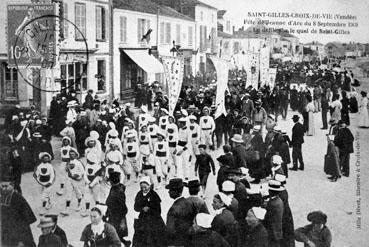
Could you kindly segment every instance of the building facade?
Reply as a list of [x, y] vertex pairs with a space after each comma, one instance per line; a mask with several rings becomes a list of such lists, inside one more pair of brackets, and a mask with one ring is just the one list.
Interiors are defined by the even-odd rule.
[[114, 96], [124, 99], [131, 97], [138, 84], [157, 82], [164, 83], [163, 67], [160, 61], [161, 57], [166, 56], [183, 56], [185, 64], [184, 75], [189, 74], [193, 74], [193, 69], [195, 66], [195, 61], [193, 53], [196, 47], [195, 40], [195, 21], [191, 18], [180, 13], [170, 7], [164, 6], [148, 0], [141, 0], [129, 2], [114, 1], [113, 20], [113, 60], [114, 68], [113, 72], [114, 78]]
[[[28, 1], [8, 0], [0, 3], [1, 10], [1, 18], [0, 33], [6, 35], [0, 35], [1, 83], [1, 102], [3, 105], [8, 104], [18, 104], [22, 107], [28, 107], [34, 105], [44, 113], [46, 113], [52, 98], [57, 92], [64, 93], [75, 92], [79, 100], [83, 101], [88, 89], [91, 89], [98, 94], [100, 98], [105, 98], [109, 96], [111, 79], [110, 74], [110, 27], [109, 23], [110, 9], [109, 0], [65, 0], [43, 1]], [[6, 9], [8, 4], [41, 4], [43, 3], [55, 5], [55, 15], [64, 17], [55, 21], [56, 25], [55, 31], [56, 43], [56, 62], [52, 69], [34, 68], [24, 68], [26, 67], [12, 68], [7, 65], [7, 52], [8, 48], [6, 39], [7, 15]], [[31, 75], [33, 87], [25, 82], [23, 78], [25, 75], [27, 78]], [[39, 88], [46, 89], [48, 90], [39, 90]]]

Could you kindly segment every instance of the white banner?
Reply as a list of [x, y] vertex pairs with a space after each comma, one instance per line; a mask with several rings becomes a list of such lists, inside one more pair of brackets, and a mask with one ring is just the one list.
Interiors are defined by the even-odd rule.
[[179, 57], [162, 57], [163, 64], [164, 70], [164, 74], [167, 85], [168, 90], [168, 94], [169, 104], [168, 103], [169, 110], [169, 114], [172, 115], [176, 106], [180, 93], [183, 80], [183, 76], [184, 64], [183, 57], [177, 58]]
[[227, 115], [225, 107], [225, 93], [228, 87], [227, 85], [228, 83], [228, 63], [226, 60], [215, 57], [209, 57], [213, 63], [217, 73], [217, 82], [216, 103], [216, 107], [217, 107], [216, 111], [214, 115], [215, 119], [222, 115], [222, 114]]
[[251, 56], [251, 79], [250, 77], [252, 87], [256, 89], [258, 89], [259, 76], [260, 68], [260, 53], [258, 52], [253, 52]]
[[269, 68], [269, 78], [267, 86], [269, 85], [270, 89], [274, 88], [275, 84], [275, 82], [277, 70], [276, 68]]
[[262, 47], [260, 51], [260, 78], [261, 86], [264, 86], [267, 82], [269, 79], [268, 70], [269, 72], [269, 66], [270, 52], [268, 47]]

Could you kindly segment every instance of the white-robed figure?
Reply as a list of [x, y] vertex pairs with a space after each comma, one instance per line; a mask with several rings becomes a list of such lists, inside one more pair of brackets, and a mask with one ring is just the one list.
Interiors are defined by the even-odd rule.
[[119, 135], [118, 131], [117, 131], [114, 123], [112, 122], [110, 122], [109, 125], [111, 129], [107, 132], [105, 142], [106, 152], [108, 152], [109, 151], [110, 143], [113, 141], [117, 140], [119, 142], [116, 142], [118, 146], [120, 152], [124, 152], [123, 151], [122, 143], [120, 142], [118, 137]]
[[164, 109], [166, 108], [161, 108], [160, 110], [162, 114], [160, 118], [159, 119], [159, 126], [162, 131], [165, 131], [168, 124], [168, 120], [169, 114], [168, 110]]
[[177, 158], [176, 151], [178, 139], [178, 127], [174, 122], [174, 118], [173, 116], [169, 116], [168, 121], [169, 119], [169, 123], [167, 126], [166, 132], [167, 142], [168, 140], [169, 154], [170, 159], [169, 166], [170, 171], [169, 173], [171, 177], [171, 174], [177, 174]]
[[100, 157], [96, 152], [89, 152], [86, 156], [86, 165], [85, 169], [84, 178], [86, 184], [85, 193], [85, 210], [80, 214], [84, 217], [88, 216], [88, 213], [92, 204], [92, 203], [99, 204], [101, 201], [101, 188], [100, 183], [102, 179], [103, 171], [101, 164]]
[[67, 107], [68, 109], [66, 119], [72, 122], [73, 124], [77, 119], [77, 115], [78, 115], [75, 109], [76, 106], [78, 105], [76, 101], [74, 100], [67, 102]]
[[66, 204], [64, 210], [60, 213], [64, 216], [69, 215], [69, 210], [73, 193], [74, 193], [77, 199], [77, 206], [75, 210], [80, 212], [81, 208], [81, 203], [84, 193], [85, 186], [85, 182], [83, 178], [85, 173], [84, 166], [79, 159], [79, 154], [76, 148], [71, 148], [69, 151], [70, 160], [67, 164], [67, 173], [68, 175], [66, 187]]
[[149, 119], [149, 123], [147, 127], [148, 128], [148, 132], [150, 133], [151, 140], [153, 145], [155, 145], [155, 144], [157, 140], [157, 134], [160, 130], [159, 126], [156, 123], [156, 118], [154, 117], [150, 117]]
[[136, 119], [136, 122], [137, 130], [140, 130], [142, 125], [146, 125], [148, 124], [148, 120], [150, 116], [147, 112], [148, 112], [147, 107], [144, 105], [143, 104], [140, 108], [140, 112]]
[[127, 139], [127, 135], [131, 135], [131, 134], [135, 135], [136, 139], [138, 138], [138, 133], [134, 127], [134, 122], [130, 118], [126, 118], [125, 121], [125, 126], [123, 128], [122, 133], [121, 140], [123, 147], [126, 145]]
[[41, 186], [41, 194], [42, 208], [39, 214], [43, 216], [46, 212], [46, 210], [48, 210], [52, 207], [51, 200], [52, 190], [52, 186], [54, 182], [56, 177], [54, 168], [50, 162], [52, 158], [50, 154], [46, 152], [41, 152], [39, 155], [39, 160], [42, 162], [35, 168], [33, 176], [36, 180]]
[[203, 114], [205, 114], [201, 117], [200, 118], [199, 122], [200, 130], [200, 144], [208, 145], [206, 146], [208, 147], [213, 145], [212, 138], [212, 133], [214, 132], [215, 128], [215, 123], [213, 117], [210, 116], [210, 111], [208, 107], [204, 107], [203, 110]]
[[166, 185], [168, 174], [168, 163], [170, 154], [168, 143], [165, 139], [165, 134], [161, 131], [157, 132], [158, 139], [154, 146], [154, 150], [153, 153], [155, 162], [155, 166], [157, 177], [158, 183], [157, 188], [160, 188], [162, 180], [162, 178], [164, 178], [164, 182]]
[[150, 134], [147, 129], [147, 125], [142, 125], [140, 130], [139, 133], [138, 139], [139, 141], [139, 146], [147, 146], [149, 149], [151, 153], [153, 149], [153, 145], [152, 140]]
[[124, 160], [123, 169], [129, 181], [131, 173], [132, 170], [135, 174], [135, 182], [138, 182], [141, 170], [141, 165], [139, 161], [139, 147], [138, 143], [137, 138], [133, 133], [129, 133], [127, 136], [127, 142], [124, 148]]
[[150, 151], [149, 147], [147, 146], [140, 146], [139, 150], [140, 152], [139, 162], [141, 163], [142, 168], [142, 172], [144, 176], [148, 176], [150, 177], [152, 182], [153, 182], [154, 187], [156, 187], [156, 181], [157, 181], [154, 174], [155, 164], [154, 156], [153, 155]]
[[60, 196], [64, 194], [65, 188], [65, 184], [68, 176], [67, 175], [67, 163], [68, 163], [70, 159], [69, 156], [69, 152], [72, 147], [71, 145], [72, 141], [71, 140], [68, 136], [64, 136], [62, 139], [62, 145], [60, 149], [61, 161], [60, 166], [58, 170], [58, 175], [60, 183], [60, 188], [56, 195], [59, 195]]
[[87, 157], [88, 153], [93, 152], [97, 153], [100, 160], [101, 160], [102, 152], [101, 144], [99, 140], [99, 136], [98, 132], [94, 131], [91, 131], [89, 137], [86, 138], [85, 143], [86, 148], [85, 151], [85, 157]]
[[191, 132], [191, 137], [192, 153], [193, 157], [191, 161], [192, 161], [193, 164], [196, 160], [197, 155], [201, 154], [200, 153], [198, 146], [200, 143], [200, 126], [196, 123], [197, 117], [193, 115], [191, 115], [187, 118], [189, 118], [190, 122], [189, 128]]
[[188, 122], [187, 118], [180, 118], [178, 121], [178, 127], [179, 125], [178, 134], [178, 141], [176, 151], [175, 150], [177, 157], [177, 176], [185, 179], [188, 180], [190, 173], [191, 162], [190, 157], [190, 151], [192, 147], [191, 144], [191, 132], [187, 126], [186, 127], [187, 120]]

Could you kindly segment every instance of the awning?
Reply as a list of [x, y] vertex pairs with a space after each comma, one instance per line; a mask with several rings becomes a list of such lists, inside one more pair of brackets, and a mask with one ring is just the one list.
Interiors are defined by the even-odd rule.
[[153, 56], [148, 54], [148, 50], [126, 50], [124, 49], [123, 51], [139, 66], [145, 71], [148, 73], [164, 73], [163, 65]]

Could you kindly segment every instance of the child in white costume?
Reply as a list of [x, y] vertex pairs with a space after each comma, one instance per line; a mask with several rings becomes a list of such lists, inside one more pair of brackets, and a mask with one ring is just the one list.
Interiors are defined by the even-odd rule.
[[36, 180], [41, 186], [41, 191], [42, 193], [41, 198], [42, 204], [42, 208], [39, 214], [44, 215], [46, 211], [47, 210], [48, 210], [52, 207], [51, 203], [52, 185], [54, 182], [56, 177], [54, 168], [50, 162], [51, 158], [52, 158], [50, 154], [46, 152], [42, 152], [39, 154], [39, 158], [41, 162], [35, 169], [33, 175]]
[[168, 162], [170, 154], [169, 147], [167, 142], [165, 139], [165, 133], [164, 135], [161, 131], [157, 133], [157, 141], [154, 145], [154, 152], [153, 152], [155, 163], [156, 172], [157, 176], [158, 184], [157, 188], [160, 188], [162, 178], [164, 178], [164, 183], [166, 183], [168, 174]]
[[[127, 142], [124, 149], [124, 159], [125, 161], [123, 166], [123, 170], [126, 172], [127, 169], [132, 168], [135, 173], [136, 179], [135, 177], [135, 182], [138, 182], [140, 173], [141, 171], [141, 166], [139, 160], [139, 146], [136, 137], [133, 133], [131, 133], [127, 135]], [[129, 177], [126, 173], [128, 179], [129, 181]], [[127, 166], [126, 170], [125, 166]]]
[[103, 170], [100, 162], [100, 158], [98, 154], [93, 152], [89, 152], [86, 157], [86, 164], [84, 176], [84, 179], [86, 183], [85, 196], [85, 202], [86, 206], [85, 210], [80, 214], [84, 217], [88, 216], [88, 213], [90, 209], [90, 206], [94, 201], [96, 205], [100, 203], [101, 197], [100, 195], [101, 193], [100, 181], [102, 180], [102, 172]]
[[78, 151], [74, 148], [73, 148], [69, 150], [70, 160], [67, 164], [67, 171], [68, 175], [67, 184], [66, 203], [65, 208], [61, 213], [64, 217], [65, 216], [69, 215], [69, 210], [73, 192], [75, 193], [77, 200], [78, 204], [77, 205], [76, 211], [80, 211], [81, 209], [81, 203], [84, 193], [85, 186], [85, 182], [83, 178], [85, 170], [84, 171], [84, 166], [80, 160], [78, 159], [79, 155]]
[[66, 166], [70, 159], [69, 156], [69, 152], [72, 147], [71, 144], [72, 142], [69, 136], [64, 136], [62, 140], [62, 145], [60, 150], [61, 158], [61, 162], [60, 166], [58, 170], [58, 177], [60, 177], [60, 190], [56, 193], [60, 196], [64, 194], [65, 186], [65, 185], [67, 178]]

